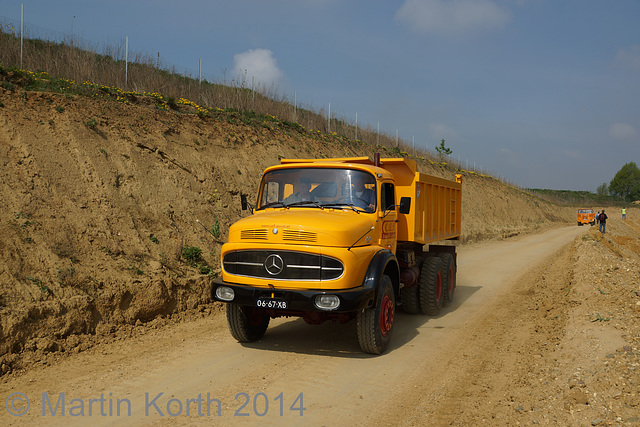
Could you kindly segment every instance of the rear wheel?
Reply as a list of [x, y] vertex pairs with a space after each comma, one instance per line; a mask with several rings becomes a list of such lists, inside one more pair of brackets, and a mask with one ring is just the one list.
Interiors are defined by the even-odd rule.
[[436, 256], [425, 257], [421, 271], [419, 290], [421, 314], [438, 315], [442, 307], [444, 300], [442, 265], [442, 260]]
[[375, 306], [359, 311], [357, 315], [357, 333], [360, 346], [365, 353], [374, 354], [380, 354], [385, 351], [390, 342], [395, 313], [395, 297], [391, 280], [387, 275], [382, 275], [380, 286]]
[[263, 337], [267, 329], [270, 319], [262, 309], [255, 307], [240, 306], [240, 305], [228, 303], [226, 311], [228, 326], [232, 336], [239, 342], [252, 342], [258, 340]]
[[401, 304], [402, 311], [408, 314], [416, 314], [420, 313], [419, 296], [419, 288], [417, 285], [410, 288], [402, 288], [401, 292], [402, 294], [402, 306]]
[[451, 253], [441, 253], [437, 255], [442, 261], [442, 268], [441, 268], [443, 275], [443, 284], [444, 298], [443, 305], [448, 306], [452, 303], [456, 286], [456, 269], [454, 257]]
[[402, 311], [408, 314], [420, 314], [419, 284], [414, 282], [412, 287], [403, 287], [400, 292], [401, 292], [401, 306]]

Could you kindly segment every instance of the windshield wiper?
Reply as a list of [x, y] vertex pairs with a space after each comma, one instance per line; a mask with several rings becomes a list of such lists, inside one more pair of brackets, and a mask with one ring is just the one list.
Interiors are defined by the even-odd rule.
[[262, 206], [256, 210], [260, 210], [265, 209], [271, 207], [284, 207], [288, 206], [279, 201], [275, 201], [277, 202], [272, 202]]
[[295, 206], [300, 206], [310, 204], [314, 206], [319, 208], [324, 209], [324, 205], [320, 205], [318, 202], [312, 201], [306, 200], [308, 201], [303, 201], [295, 202], [288, 204], [282, 206], [288, 207]]
[[356, 206], [352, 203], [325, 203], [327, 204], [322, 204], [322, 206], [327, 207], [349, 207], [354, 211], [359, 213], [361, 212], [365, 212], [365, 210], [357, 206]]

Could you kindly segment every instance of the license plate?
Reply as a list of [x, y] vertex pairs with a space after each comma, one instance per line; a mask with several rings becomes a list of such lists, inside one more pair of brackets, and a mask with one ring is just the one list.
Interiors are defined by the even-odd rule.
[[287, 309], [288, 307], [287, 301], [274, 299], [259, 299], [257, 300], [256, 301], [256, 306], [261, 308], [280, 309]]

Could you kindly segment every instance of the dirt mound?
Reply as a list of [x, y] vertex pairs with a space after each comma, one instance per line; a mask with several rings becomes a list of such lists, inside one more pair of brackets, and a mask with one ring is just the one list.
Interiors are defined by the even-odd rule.
[[[244, 214], [240, 209], [240, 193], [255, 194], [260, 171], [284, 158], [368, 156], [398, 157], [397, 151], [365, 145], [340, 136], [308, 131], [298, 126], [289, 126], [274, 119], [245, 123], [237, 113], [220, 112], [211, 117], [195, 114], [188, 105], [171, 110], [141, 95], [127, 102], [30, 91], [0, 87], [0, 193], [0, 281], [0, 364], [2, 374], [20, 366], [20, 352], [82, 351], [89, 337], [111, 332], [125, 325], [135, 325], [210, 304], [211, 280], [219, 270], [219, 249], [229, 225]], [[463, 240], [468, 241], [508, 237], [558, 223], [574, 222], [575, 210], [554, 206], [490, 178], [463, 171]], [[445, 165], [418, 159], [421, 171], [452, 179], [456, 172]], [[184, 257], [184, 249], [197, 248], [200, 252], [196, 258]]]

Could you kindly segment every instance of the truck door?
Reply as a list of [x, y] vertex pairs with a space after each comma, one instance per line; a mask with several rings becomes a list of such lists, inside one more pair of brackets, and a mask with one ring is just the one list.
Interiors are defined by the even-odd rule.
[[397, 211], [395, 199], [395, 193], [394, 184], [391, 182], [384, 182], [380, 187], [380, 208], [378, 212], [379, 220], [381, 223], [380, 246], [384, 247], [395, 253], [397, 244]]

